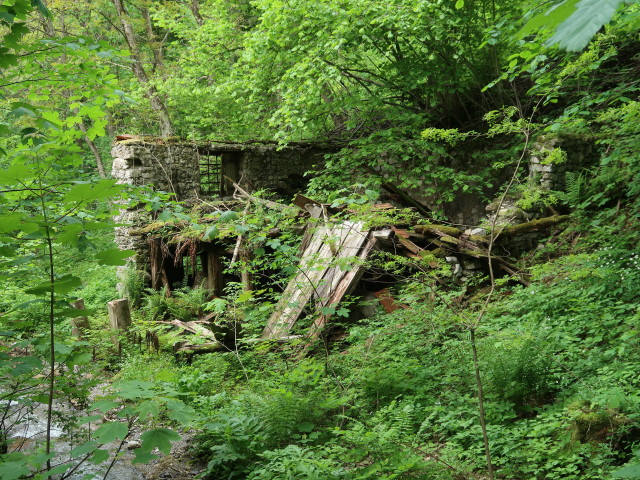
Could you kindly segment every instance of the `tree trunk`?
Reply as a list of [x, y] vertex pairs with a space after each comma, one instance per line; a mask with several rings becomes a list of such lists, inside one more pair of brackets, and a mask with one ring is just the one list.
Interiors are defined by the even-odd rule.
[[[71, 321], [72, 329], [72, 334], [80, 340], [83, 340], [85, 331], [89, 329], [90, 327], [89, 321], [87, 316], [74, 317]], [[79, 299], [71, 303], [71, 305], [74, 309], [81, 310], [85, 310], [85, 305], [83, 299]]]
[[198, 26], [202, 26], [204, 22], [200, 12], [198, 0], [192, 0], [190, 4], [190, 8]]
[[104, 166], [101, 155], [95, 143], [88, 137], [87, 133], [87, 129], [84, 123], [82, 121], [79, 125], [80, 130], [84, 133], [85, 144], [86, 143], [93, 154], [95, 159], [98, 172], [101, 178], [107, 178], [105, 171]]
[[136, 39], [134, 30], [128, 19], [128, 14], [124, 7], [122, 0], [112, 0], [123, 28], [125, 38], [129, 46], [130, 54], [132, 61], [131, 68], [138, 81], [146, 87], [147, 91], [146, 95], [150, 102], [152, 108], [158, 116], [160, 132], [163, 137], [169, 137], [174, 135], [174, 131], [168, 110], [161, 98], [157, 90], [151, 83], [142, 63], [142, 60]]

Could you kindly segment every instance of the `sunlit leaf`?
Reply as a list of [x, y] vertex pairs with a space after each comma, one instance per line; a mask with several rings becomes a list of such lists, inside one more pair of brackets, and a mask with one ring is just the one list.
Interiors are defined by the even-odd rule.
[[171, 443], [180, 440], [181, 436], [172, 430], [164, 428], [157, 428], [146, 431], [140, 437], [142, 444], [141, 448], [145, 452], [151, 452], [154, 448], [158, 448], [165, 455], [170, 453], [171, 449]]
[[116, 422], [108, 422], [101, 425], [93, 434], [94, 438], [96, 438], [100, 443], [105, 444], [110, 443], [118, 439], [122, 440], [126, 437], [129, 431], [128, 427], [126, 423]]
[[130, 250], [121, 250], [117, 248], [106, 250], [97, 253], [95, 257], [99, 264], [104, 265], [125, 265], [127, 259], [134, 255], [137, 252]]

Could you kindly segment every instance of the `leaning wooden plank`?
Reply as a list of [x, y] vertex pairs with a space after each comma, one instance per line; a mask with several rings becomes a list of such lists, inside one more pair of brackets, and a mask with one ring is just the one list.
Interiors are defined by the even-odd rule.
[[352, 267], [352, 259], [356, 258], [369, 235], [369, 230], [364, 228], [364, 224], [360, 222], [356, 223], [350, 222], [345, 222], [341, 227], [341, 238], [340, 243], [335, 251], [334, 259], [331, 266], [327, 269], [319, 285], [315, 290], [313, 298], [317, 301], [321, 302], [325, 299], [331, 296], [344, 276], [348, 274]]
[[[362, 248], [358, 255], [358, 261], [354, 263], [351, 270], [345, 275], [342, 278], [330, 297], [325, 301], [323, 306], [331, 307], [337, 305], [345, 296], [352, 292], [364, 272], [366, 267], [364, 262], [378, 241], [374, 236], [370, 235], [366, 243]], [[317, 338], [320, 334], [322, 330], [329, 320], [332, 315], [326, 314], [317, 317], [310, 329], [308, 336], [312, 338]]]
[[335, 264], [336, 260], [346, 262], [346, 257], [355, 256], [367, 237], [362, 231], [363, 223], [345, 222], [344, 223], [318, 230], [309, 246], [305, 251], [299, 266], [300, 273], [290, 282], [263, 332], [262, 338], [278, 338], [287, 336], [305, 307], [312, 298], [321, 299], [328, 297], [330, 293], [344, 274], [346, 270]]
[[291, 327], [295, 322], [313, 293], [314, 283], [320, 276], [322, 272], [317, 268], [312, 267], [326, 261], [331, 257], [331, 250], [324, 242], [325, 238], [331, 233], [326, 227], [320, 227], [314, 235], [309, 245], [303, 253], [298, 267], [299, 272], [287, 286], [281, 297], [262, 334], [262, 338], [276, 338], [280, 336], [286, 336]]

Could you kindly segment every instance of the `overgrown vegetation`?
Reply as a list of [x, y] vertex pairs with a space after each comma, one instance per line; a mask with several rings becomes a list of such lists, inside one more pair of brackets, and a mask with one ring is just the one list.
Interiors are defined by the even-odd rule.
[[[62, 0], [4, 0], [0, 6], [1, 123], [0, 158], [0, 478], [68, 478], [86, 463], [101, 465], [105, 476], [135, 434], [132, 462], [147, 462], [170, 451], [180, 432], [191, 428], [194, 456], [208, 479], [577, 479], [640, 478], [640, 189], [640, 129], [638, 3], [607, 1], [522, 2], [402, 0], [391, 4], [375, 1], [245, 1], [209, 0], [76, 3]], [[388, 314], [374, 301], [368, 318], [358, 314], [360, 298], [307, 313], [287, 343], [258, 340], [288, 280], [298, 272], [301, 218], [295, 208], [272, 210], [261, 203], [213, 213], [170, 201], [170, 195], [116, 185], [104, 168], [114, 133], [176, 134], [193, 139], [329, 140], [342, 147], [317, 170], [306, 194], [342, 210], [336, 218], [361, 220], [374, 227], [445, 223], [447, 207], [467, 194], [507, 214], [481, 224], [489, 258], [509, 254], [510, 274], [486, 267], [462, 278], [439, 246], [412, 258], [387, 252], [370, 256], [368, 268], [388, 281], [398, 309]], [[129, 266], [120, 286], [134, 308], [132, 333], [115, 338], [109, 329], [105, 303], [116, 298], [115, 270], [130, 254], [112, 245], [113, 214], [128, 206], [145, 207], [155, 218], [146, 231], [180, 244], [183, 264], [195, 270], [199, 244], [241, 240], [251, 255], [226, 257], [227, 288], [217, 297], [185, 280], [167, 290], [150, 290], [146, 274]], [[535, 140], [570, 138], [591, 142], [597, 161], [566, 172], [563, 188], [548, 190], [524, 168]], [[570, 221], [549, 231], [549, 238], [505, 252], [493, 250], [507, 218], [545, 215], [571, 214]], [[419, 195], [434, 209], [429, 219], [409, 210], [386, 211], [370, 207], [383, 195], [385, 182]], [[189, 336], [192, 347], [208, 343], [197, 331], [204, 324], [221, 340], [218, 352], [174, 354], [174, 346], [185, 339], [175, 320], [197, 332]], [[540, 159], [543, 166], [566, 166], [573, 153], [559, 142]], [[25, 442], [17, 433], [43, 409], [46, 434]], [[316, 341], [305, 337], [312, 318], [333, 314], [332, 323]], [[77, 338], [68, 319], [87, 313], [92, 325]], [[56, 456], [56, 443], [70, 443], [71, 458]], [[85, 299], [86, 312], [68, 307], [79, 296]], [[57, 424], [65, 433], [59, 440], [52, 433]], [[251, 289], [241, 280], [251, 273]]]

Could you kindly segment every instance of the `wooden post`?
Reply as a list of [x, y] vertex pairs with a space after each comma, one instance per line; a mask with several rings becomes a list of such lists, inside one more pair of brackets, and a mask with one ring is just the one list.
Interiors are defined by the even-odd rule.
[[222, 273], [223, 271], [223, 267], [220, 254], [215, 251], [207, 251], [206, 268], [207, 276], [206, 283], [206, 287], [213, 295], [220, 296], [222, 293], [224, 286], [224, 281]]
[[161, 282], [161, 271], [163, 266], [163, 262], [162, 253], [160, 247], [161, 239], [157, 238], [147, 240], [150, 248], [150, 253], [151, 287], [154, 289], [159, 289]]
[[[71, 318], [72, 334], [80, 340], [84, 340], [84, 332], [90, 328], [89, 320], [87, 316], [80, 316], [72, 319]], [[71, 303], [72, 307], [77, 310], [85, 310], [85, 305], [83, 299], [77, 299], [76, 301]]]
[[[131, 319], [129, 303], [128, 299], [125, 298], [116, 300], [107, 303], [111, 330], [120, 330], [127, 332], [132, 324]], [[115, 341], [118, 352], [119, 355], [122, 349], [121, 342], [116, 339]]]

